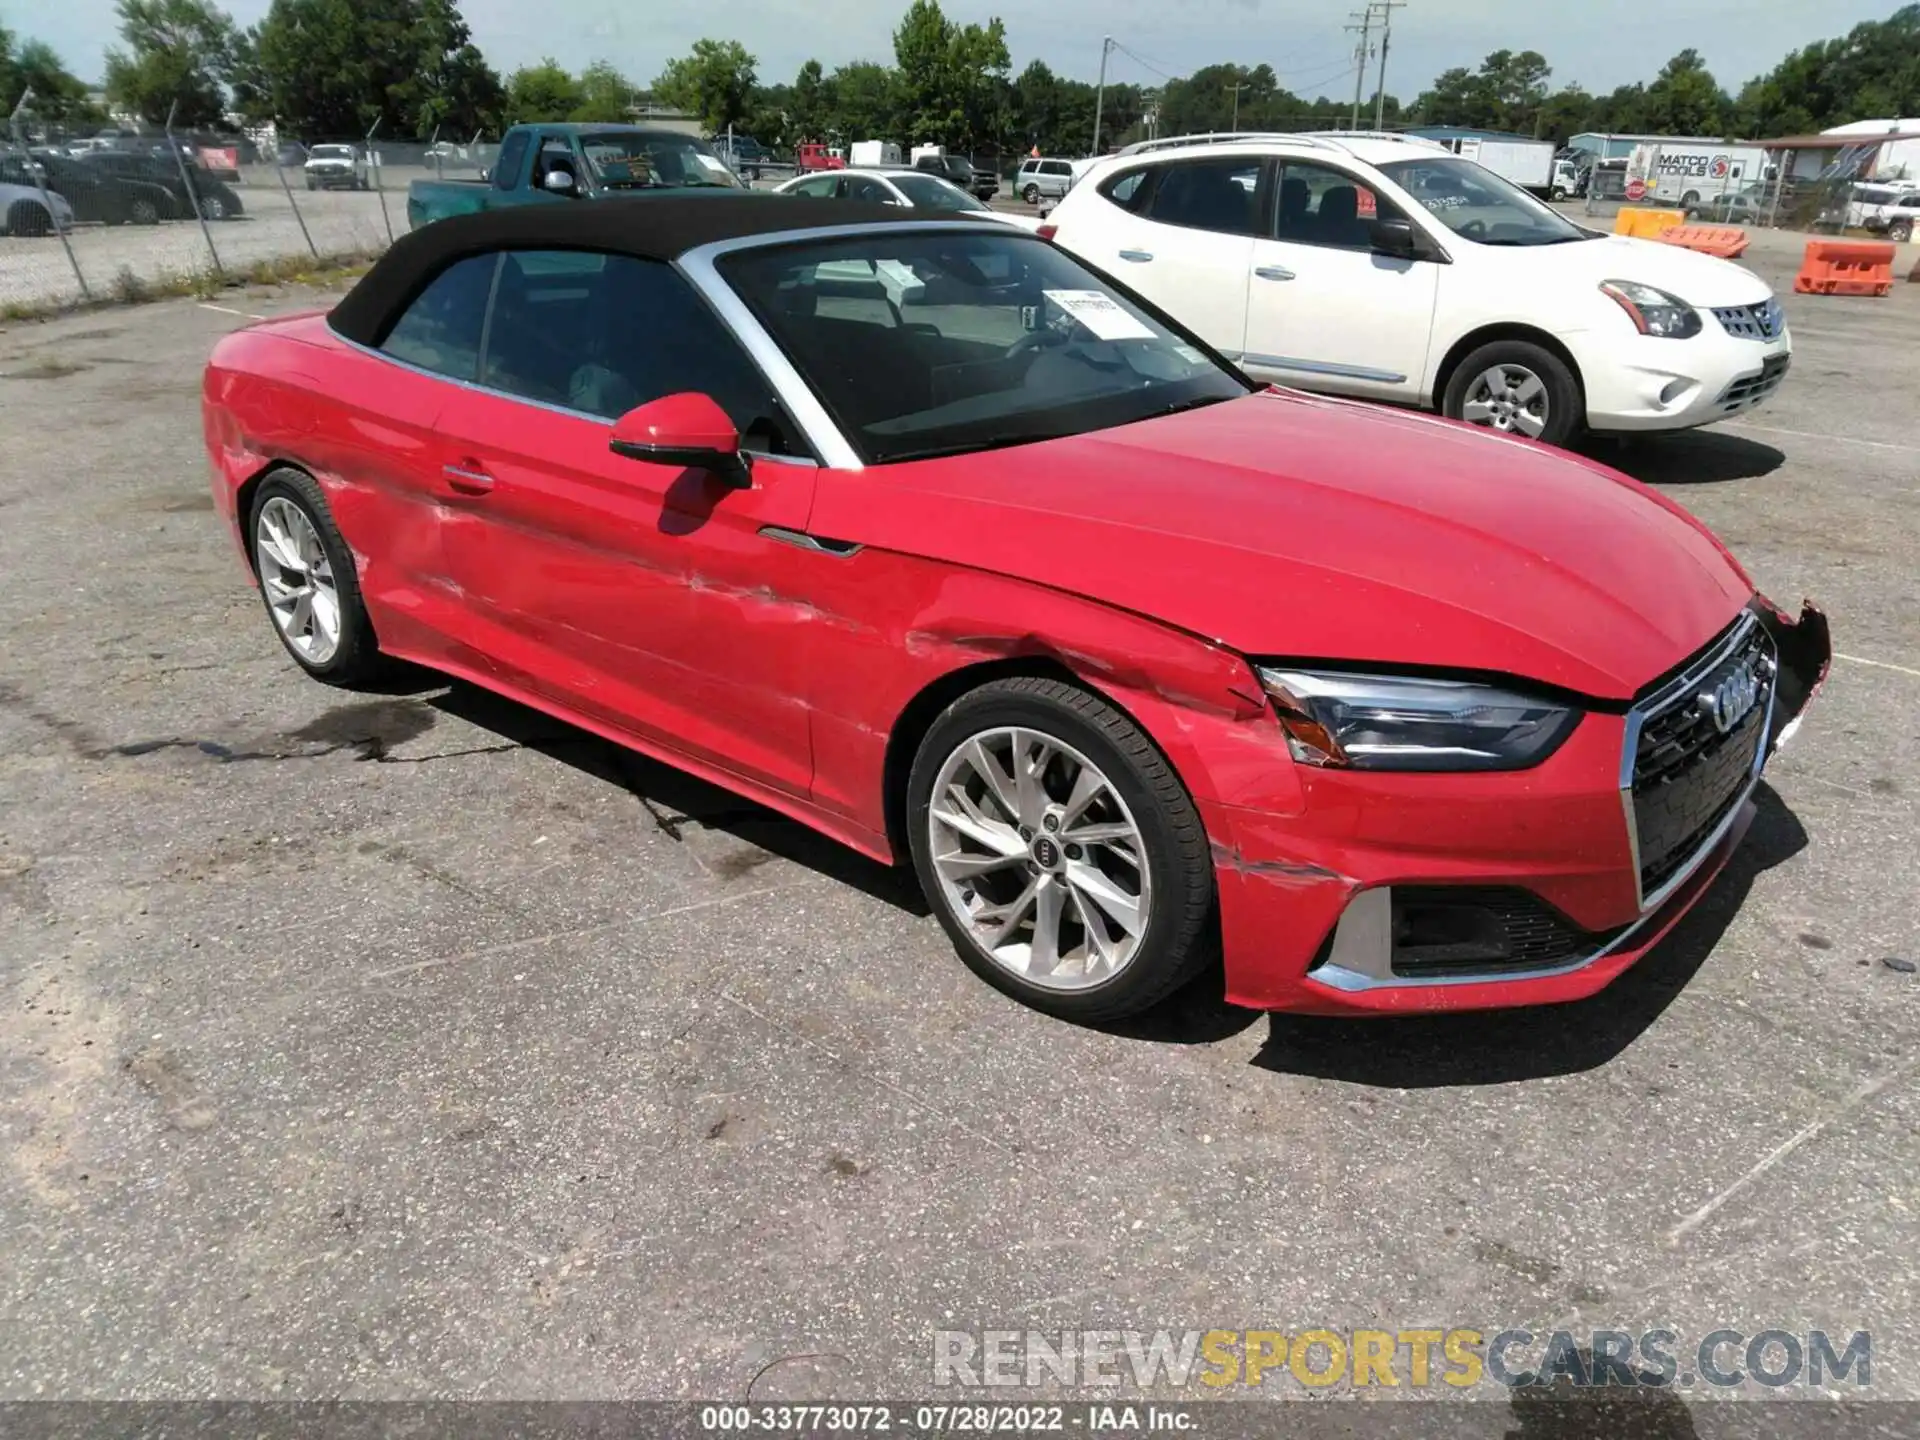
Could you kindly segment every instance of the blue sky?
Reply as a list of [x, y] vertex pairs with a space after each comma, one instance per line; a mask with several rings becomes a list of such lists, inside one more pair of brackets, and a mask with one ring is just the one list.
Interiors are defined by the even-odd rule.
[[[1537, 49], [1553, 64], [1555, 86], [1574, 80], [1595, 91], [1650, 77], [1669, 56], [1688, 45], [1702, 51], [1717, 77], [1731, 89], [1769, 68], [1787, 51], [1892, 13], [1898, 0], [1586, 0], [1516, 5], [1512, 0], [1412, 0], [1395, 15], [1387, 88], [1409, 99], [1447, 66], [1473, 65], [1494, 48]], [[481, 48], [502, 72], [549, 54], [572, 69], [605, 58], [643, 84], [703, 34], [739, 39], [758, 57], [762, 81], [790, 80], [804, 59], [817, 56], [828, 68], [857, 58], [890, 59], [891, 32], [908, 0], [679, 0], [461, 0]], [[954, 19], [981, 20], [996, 12], [1006, 20], [1015, 70], [1039, 57], [1059, 72], [1092, 80], [1105, 32], [1139, 56], [1115, 55], [1110, 78], [1141, 83], [1228, 59], [1271, 64], [1289, 87], [1307, 93], [1351, 94], [1352, 39], [1340, 28], [1360, 0], [1032, 0], [1022, 4], [951, 0], [944, 6]], [[0, 0], [0, 21], [17, 35], [48, 40], [82, 78], [98, 78], [103, 50], [114, 41], [113, 0]], [[269, 0], [231, 0], [230, 11], [244, 25], [263, 16]]]

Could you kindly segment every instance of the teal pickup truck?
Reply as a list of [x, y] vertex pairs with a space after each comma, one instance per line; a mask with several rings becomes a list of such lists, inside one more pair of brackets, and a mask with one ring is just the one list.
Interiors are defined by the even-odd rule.
[[646, 126], [557, 123], [516, 125], [505, 134], [494, 165], [475, 179], [414, 180], [409, 186], [407, 206], [409, 225], [415, 229], [440, 219], [514, 205], [598, 199], [642, 193], [698, 190], [721, 194], [742, 192], [746, 187], [714, 150], [697, 136]]

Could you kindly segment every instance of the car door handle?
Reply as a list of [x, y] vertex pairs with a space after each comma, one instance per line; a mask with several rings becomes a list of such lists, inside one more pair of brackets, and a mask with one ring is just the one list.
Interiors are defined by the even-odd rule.
[[449, 464], [443, 467], [443, 475], [452, 489], [463, 494], [482, 495], [490, 492], [494, 485], [493, 477], [483, 471]]
[[1143, 263], [1152, 261], [1154, 257], [1152, 253], [1139, 250], [1129, 249], [1118, 251], [1119, 258], [1126, 261], [1138, 263]]
[[1276, 281], [1289, 281], [1296, 278], [1295, 272], [1278, 265], [1259, 266], [1253, 272], [1256, 277], [1267, 280]]

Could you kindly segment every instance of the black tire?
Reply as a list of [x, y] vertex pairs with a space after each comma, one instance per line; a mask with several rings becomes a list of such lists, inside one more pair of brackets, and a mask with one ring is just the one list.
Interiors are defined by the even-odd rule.
[[1683, 209], [1696, 206], [1701, 198], [1698, 192], [1689, 190], [1682, 195], [1681, 204]]
[[19, 200], [8, 210], [6, 234], [20, 237], [43, 237], [52, 231], [51, 217], [45, 206], [34, 200]]
[[1888, 234], [1889, 239], [1898, 243], [1905, 243], [1911, 240], [1913, 231], [1913, 222], [1907, 218], [1895, 222], [1889, 227]]
[[224, 221], [227, 217], [227, 208], [224, 201], [219, 196], [209, 196], [199, 201], [199, 213], [202, 218], [212, 222]]
[[1546, 426], [1535, 439], [1546, 444], [1565, 447], [1584, 427], [1584, 396], [1578, 379], [1567, 363], [1554, 353], [1538, 345], [1519, 340], [1495, 340], [1472, 351], [1454, 368], [1442, 397], [1441, 413], [1456, 420], [1466, 420], [1465, 409], [1470, 393], [1481, 376], [1496, 366], [1515, 366], [1532, 372], [1542, 380], [1546, 391]]
[[1030, 183], [1022, 192], [1022, 197], [1027, 204], [1037, 206], [1040, 198], [1040, 192], [1038, 186]]
[[[988, 683], [958, 698], [935, 720], [918, 748], [909, 780], [906, 819], [913, 864], [922, 890], [963, 961], [982, 979], [1036, 1009], [1079, 1022], [1103, 1022], [1136, 1014], [1157, 1004], [1195, 977], [1213, 958], [1214, 875], [1208, 839], [1190, 795], [1165, 757], [1130, 719], [1102, 699], [1074, 685], [1036, 677], [1013, 677]], [[1072, 746], [1104, 772], [1137, 821], [1155, 899], [1134, 957], [1112, 978], [1083, 990], [1048, 989], [1031, 983], [992, 960], [952, 912], [933, 865], [927, 819], [934, 785], [944, 761], [968, 737], [1003, 725], [1035, 730]]]
[[352, 553], [337, 528], [320, 486], [310, 475], [285, 466], [271, 471], [257, 487], [246, 517], [246, 551], [258, 577], [260, 562], [258, 550], [259, 516], [269, 499], [284, 498], [302, 510], [314, 527], [333, 573], [340, 610], [340, 639], [331, 658], [325, 664], [313, 665], [289, 643], [272, 616], [264, 586], [260, 592], [270, 628], [294, 661], [310, 676], [330, 685], [351, 688], [377, 678], [386, 667], [361, 596]]
[[1568, 197], [1568, 193], [1564, 187], [1555, 186], [1550, 189], [1550, 199], [1557, 202], [1566, 200]]

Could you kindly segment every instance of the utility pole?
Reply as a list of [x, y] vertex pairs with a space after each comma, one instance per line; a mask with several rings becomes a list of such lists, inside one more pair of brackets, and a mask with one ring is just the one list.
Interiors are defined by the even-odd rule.
[[1100, 134], [1103, 106], [1105, 77], [1108, 57], [1114, 46], [1111, 36], [1104, 36], [1103, 40], [1099, 72], [1091, 152], [1091, 157], [1098, 158], [1102, 152], [1100, 148]]
[[1380, 51], [1378, 84], [1376, 100], [1375, 130], [1384, 129], [1385, 78], [1391, 31], [1391, 17], [1393, 9], [1405, 7], [1406, 0], [1374, 0], [1374, 5], [1382, 12], [1383, 30]]
[[1231, 128], [1232, 132], [1237, 133], [1237, 120], [1239, 93], [1252, 87], [1247, 82], [1222, 87], [1233, 95], [1232, 119]]
[[1342, 27], [1349, 32], [1358, 32], [1360, 38], [1356, 49], [1355, 88], [1350, 127], [1356, 131], [1359, 126], [1359, 119], [1366, 64], [1370, 56], [1369, 38], [1374, 6], [1370, 2], [1363, 12], [1350, 12], [1350, 20], [1358, 21]]

